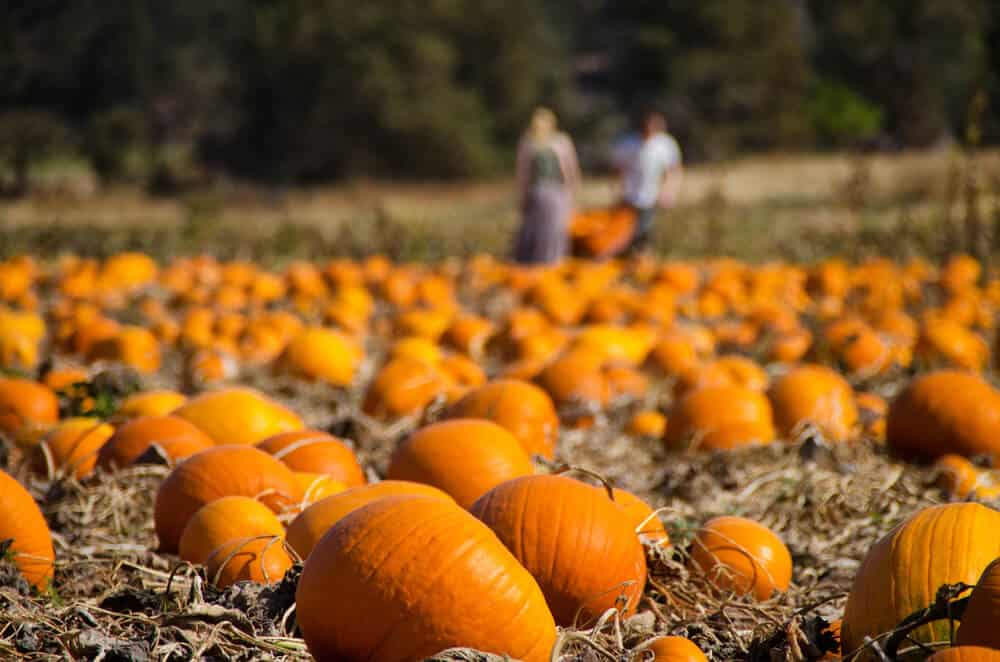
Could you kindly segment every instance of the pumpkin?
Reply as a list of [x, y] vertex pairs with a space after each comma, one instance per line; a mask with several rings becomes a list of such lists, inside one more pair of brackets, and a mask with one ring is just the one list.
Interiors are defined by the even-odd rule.
[[792, 369], [777, 380], [767, 392], [773, 408], [775, 423], [780, 433], [790, 439], [803, 423], [812, 423], [831, 441], [842, 442], [849, 438], [858, 419], [853, 390], [848, 382], [836, 372], [824, 366], [814, 365], [804, 365]]
[[324, 473], [350, 487], [362, 485], [367, 482], [363, 471], [353, 451], [342, 441], [324, 432], [315, 430], [299, 430], [283, 433], [270, 437], [257, 444], [258, 448], [280, 460], [295, 472], [302, 472]]
[[255, 499], [244, 496], [226, 496], [207, 503], [194, 513], [186, 525], [179, 541], [178, 550], [180, 558], [193, 563], [204, 564], [215, 550], [223, 544], [238, 539], [263, 535], [284, 536], [284, 526], [271, 509]]
[[953, 371], [941, 371], [915, 377], [890, 404], [886, 423], [888, 445], [903, 457], [932, 459], [947, 453], [955, 453], [967, 456], [982, 454], [994, 455], [1000, 448], [1000, 394], [987, 381], [972, 373]]
[[150, 416], [164, 416], [179, 408], [188, 399], [183, 394], [169, 390], [155, 390], [138, 393], [130, 396], [121, 402], [116, 412], [116, 418], [129, 419]]
[[936, 485], [949, 494], [962, 499], [966, 498], [982, 485], [979, 469], [968, 460], [960, 455], [950, 453], [940, 457], [934, 464], [934, 468], [937, 472]]
[[956, 321], [941, 318], [924, 321], [914, 354], [929, 364], [943, 364], [949, 367], [968, 370], [981, 370], [989, 360], [989, 346], [983, 338]]
[[246, 538], [228, 541], [212, 552], [205, 563], [207, 577], [218, 589], [224, 589], [239, 581], [247, 581], [263, 584], [271, 584], [279, 582], [294, 562], [283, 547], [281, 536], [270, 536]]
[[674, 388], [675, 397], [679, 398], [698, 389], [722, 386], [736, 386], [762, 392], [768, 388], [769, 378], [763, 368], [751, 359], [737, 355], [727, 355], [706, 363], [700, 364], [691, 370], [681, 374]]
[[444, 500], [414, 496], [399, 496], [382, 499], [348, 514], [325, 535], [305, 563], [296, 594], [296, 618], [310, 652], [319, 662], [421, 660], [449, 647], [464, 646], [529, 662], [546, 662], [556, 639], [555, 623], [536, 582], [487, 527], [459, 507]]
[[369, 386], [362, 407], [365, 414], [384, 419], [391, 419], [418, 414], [447, 389], [447, 379], [432, 365], [419, 360], [403, 357], [392, 359], [381, 368]]
[[44, 589], [53, 576], [54, 560], [54, 551], [49, 527], [34, 499], [18, 481], [4, 471], [0, 471], [0, 541], [12, 540], [9, 551], [15, 564], [28, 582], [40, 590]]
[[154, 510], [154, 524], [162, 552], [176, 552], [184, 528], [190, 519], [203, 505], [225, 496], [245, 496], [258, 499], [277, 513], [296, 505], [302, 498], [291, 470], [285, 465], [264, 452], [252, 447], [236, 445], [215, 447], [195, 454], [179, 464], [161, 484], [157, 493]]
[[692, 370], [696, 367], [700, 360], [697, 350], [692, 340], [683, 334], [674, 333], [663, 336], [654, 346], [651, 353], [651, 360], [665, 375], [675, 377]]
[[72, 475], [79, 479], [89, 476], [96, 466], [99, 451], [115, 431], [111, 425], [92, 418], [79, 417], [67, 419], [59, 423], [44, 436], [35, 451], [32, 461], [34, 469], [41, 472]]
[[604, 359], [600, 353], [582, 348], [567, 352], [546, 366], [535, 380], [559, 404], [579, 402], [606, 405], [611, 397], [610, 385], [602, 371]]
[[393, 480], [405, 480], [432, 485], [452, 496], [459, 505], [467, 508], [486, 492], [504, 481], [533, 473], [533, 466], [530, 458], [516, 438], [504, 428], [490, 421], [478, 419], [453, 419], [432, 424], [418, 430], [398, 446], [391, 457], [386, 477]]
[[363, 356], [361, 349], [345, 335], [336, 330], [319, 327], [307, 327], [292, 338], [285, 349], [283, 357], [280, 361], [293, 373], [310, 380], [319, 380], [338, 386], [351, 386]]
[[159, 341], [149, 329], [133, 326], [123, 326], [115, 334], [95, 340], [86, 353], [87, 360], [91, 361], [104, 360], [121, 362], [144, 374], [152, 374], [159, 370], [161, 362], [161, 354]]
[[590, 623], [610, 608], [617, 606], [625, 617], [634, 613], [645, 585], [647, 572], [644, 552], [632, 522], [623, 510], [604, 493], [587, 484], [564, 476], [550, 475], [522, 477], [502, 483], [482, 496], [469, 511], [488, 525], [539, 583], [557, 623], [565, 627]]
[[617, 506], [625, 513], [626, 517], [639, 537], [641, 541], [647, 541], [656, 545], [666, 547], [670, 545], [669, 537], [657, 513], [642, 499], [630, 492], [620, 488], [613, 488], [614, 500]]
[[927, 658], [927, 662], [1000, 662], [1000, 650], [981, 646], [961, 645], [953, 647], [942, 649]]
[[456, 418], [480, 418], [490, 420], [504, 428], [518, 439], [525, 451], [531, 454], [537, 454], [549, 459], [553, 459], [559, 432], [559, 418], [552, 400], [544, 390], [531, 383], [514, 379], [497, 379], [471, 391], [450, 409], [449, 416]]
[[13, 434], [25, 426], [45, 425], [55, 423], [59, 417], [59, 407], [58, 400], [51, 389], [31, 380], [16, 378], [0, 378], [0, 433]]
[[302, 500], [295, 512], [299, 512], [306, 507], [327, 497], [344, 492], [349, 489], [347, 485], [323, 473], [299, 472], [297, 471], [293, 473], [297, 485], [302, 496]]
[[642, 650], [652, 652], [652, 662], [709, 662], [702, 650], [691, 640], [681, 636], [660, 636], [643, 645]]
[[205, 393], [190, 400], [172, 413], [193, 423], [219, 444], [254, 444], [279, 433], [302, 429], [303, 423], [295, 413], [255, 391], [247, 388], [233, 388]]
[[662, 437], [666, 432], [668, 421], [667, 417], [658, 411], [652, 410], [643, 410], [636, 413], [628, 422], [625, 429], [626, 433], [635, 436], [658, 438]]
[[132, 464], [153, 445], [159, 446], [168, 460], [176, 461], [215, 446], [214, 441], [192, 423], [178, 417], [169, 415], [140, 417], [127, 422], [115, 430], [114, 433], [100, 449], [97, 459], [97, 465], [106, 469], [123, 468]]
[[718, 589], [740, 595], [752, 594], [757, 600], [767, 600], [775, 591], [784, 592], [789, 588], [792, 572], [792, 561], [790, 553], [780, 537], [764, 525], [742, 517], [724, 516], [711, 519], [696, 532], [691, 548], [691, 559]]
[[56, 392], [66, 390], [75, 384], [86, 382], [91, 378], [87, 369], [66, 367], [68, 368], [54, 369], [46, 372], [42, 381], [44, 385]]
[[665, 438], [668, 446], [673, 447], [690, 440], [698, 449], [717, 450], [726, 450], [754, 443], [771, 444], [775, 436], [770, 404], [764, 394], [754, 390], [735, 386], [704, 387], [683, 397], [672, 409]]
[[389, 496], [412, 495], [423, 496], [453, 501], [448, 494], [432, 486], [408, 481], [385, 480], [380, 482], [348, 490], [320, 500], [304, 509], [289, 525], [287, 531], [287, 539], [291, 547], [303, 558], [307, 558], [315, 546], [327, 531], [343, 517], [357, 509], [372, 502]]
[[959, 646], [979, 646], [1000, 650], [1000, 632], [996, 626], [1000, 621], [1000, 557], [989, 564], [983, 572], [971, 594], [954, 643]]
[[[932, 604], [941, 585], [962, 582], [973, 585], [992, 561], [1000, 555], [1000, 538], [995, 534], [1000, 528], [1000, 513], [979, 504], [962, 503], [928, 507], [918, 512], [891, 530], [869, 550], [856, 574], [845, 609], [842, 632], [843, 652], [847, 654], [861, 646], [865, 636], [875, 636], [892, 629], [907, 616]], [[910, 636], [922, 642], [947, 640], [950, 625], [945, 621], [915, 629]]]
[[474, 315], [462, 315], [455, 320], [445, 333], [445, 340], [457, 350], [473, 358], [479, 358], [482, 354], [486, 344], [495, 332], [495, 326], [490, 320]]

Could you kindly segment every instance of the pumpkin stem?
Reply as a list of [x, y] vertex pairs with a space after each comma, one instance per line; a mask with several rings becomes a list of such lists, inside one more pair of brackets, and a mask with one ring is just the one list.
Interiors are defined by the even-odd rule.
[[561, 475], [567, 473], [573, 472], [582, 474], [592, 478], [600, 482], [604, 487], [610, 500], [614, 502], [615, 498], [611, 481], [598, 473], [582, 467], [567, 464], [563, 464], [554, 468], [552, 472], [555, 475]]
[[972, 588], [972, 586], [962, 583], [942, 585], [938, 590], [933, 604], [906, 617], [892, 632], [885, 645], [885, 654], [891, 659], [896, 659], [898, 648], [914, 629], [939, 620], [948, 619], [951, 627], [952, 640], [954, 637], [954, 621], [962, 619], [969, 600], [968, 596], [957, 600], [958, 596]]

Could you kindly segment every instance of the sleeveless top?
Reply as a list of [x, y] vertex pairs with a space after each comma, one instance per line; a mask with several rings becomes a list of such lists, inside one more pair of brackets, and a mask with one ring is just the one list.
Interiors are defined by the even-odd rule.
[[564, 178], [559, 157], [554, 147], [550, 144], [543, 144], [532, 148], [530, 164], [530, 182], [532, 186], [544, 183], [553, 183], [560, 184], [564, 183]]

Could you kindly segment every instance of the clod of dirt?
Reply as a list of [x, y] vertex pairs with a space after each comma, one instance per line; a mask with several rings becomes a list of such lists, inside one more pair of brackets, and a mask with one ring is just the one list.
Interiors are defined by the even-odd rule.
[[72, 646], [77, 657], [88, 660], [95, 660], [99, 659], [105, 662], [147, 662], [150, 658], [150, 650], [147, 643], [136, 641], [127, 641], [106, 635], [96, 628], [81, 630], [76, 636]]
[[99, 604], [99, 608], [121, 614], [134, 613], [143, 613], [149, 615], [157, 614], [162, 606], [162, 599], [154, 592], [124, 585], [122, 588], [104, 598]]

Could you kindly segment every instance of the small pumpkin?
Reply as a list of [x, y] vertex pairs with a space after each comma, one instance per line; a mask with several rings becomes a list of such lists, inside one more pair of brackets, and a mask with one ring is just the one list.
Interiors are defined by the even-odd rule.
[[381, 368], [368, 388], [362, 407], [366, 414], [383, 419], [391, 419], [418, 414], [438, 397], [443, 395], [448, 385], [448, 381], [434, 365], [418, 360], [406, 357], [393, 358]]
[[59, 418], [59, 406], [57, 397], [51, 389], [39, 383], [27, 379], [13, 378], [0, 378], [0, 432], [14, 435], [22, 426], [54, 424]]
[[162, 552], [170, 553], [176, 551], [185, 526], [193, 515], [204, 505], [224, 496], [245, 496], [258, 499], [277, 514], [295, 506], [301, 499], [298, 486], [290, 469], [278, 460], [253, 447], [237, 445], [215, 447], [195, 454], [179, 464], [161, 484], [157, 493], [154, 510], [154, 524]]
[[169, 414], [181, 406], [187, 400], [186, 396], [178, 392], [170, 390], [155, 390], [138, 393], [130, 396], [121, 402], [116, 413], [116, 418], [123, 419], [130, 419], [148, 416], [163, 416]]
[[300, 492], [303, 496], [299, 508], [292, 512], [299, 512], [306, 507], [327, 497], [344, 492], [350, 488], [342, 482], [322, 473], [301, 472], [297, 471], [293, 473]]
[[960, 455], [950, 453], [940, 457], [934, 464], [934, 468], [937, 472], [936, 485], [949, 494], [962, 499], [966, 498], [980, 487], [982, 482], [980, 472], [977, 467], [964, 457]]
[[513, 434], [529, 454], [537, 454], [549, 459], [553, 459], [559, 432], [559, 419], [553, 401], [544, 390], [529, 382], [513, 379], [497, 379], [471, 391], [450, 409], [449, 416], [456, 418], [481, 418], [493, 421]]
[[773, 408], [776, 426], [781, 434], [789, 439], [803, 423], [813, 423], [830, 441], [841, 442], [848, 440], [858, 419], [853, 390], [848, 382], [838, 373], [824, 366], [816, 365], [803, 365], [793, 369], [775, 381], [767, 393]]
[[277, 535], [246, 538], [228, 541], [212, 552], [205, 563], [207, 577], [218, 589], [224, 589], [237, 582], [246, 581], [262, 584], [273, 584], [280, 581], [293, 563], [291, 558], [283, 546], [281, 537]]
[[240, 496], [226, 496], [207, 503], [191, 516], [179, 540], [178, 553], [181, 558], [192, 563], [204, 564], [215, 550], [223, 544], [234, 540], [262, 535], [284, 536], [284, 527], [272, 510], [257, 500], [250, 497]]
[[692, 562], [702, 570], [717, 588], [740, 595], [752, 594], [757, 600], [767, 600], [775, 591], [783, 592], [788, 589], [792, 574], [792, 561], [790, 553], [782, 540], [768, 527], [747, 518], [732, 516], [724, 516], [711, 519], [696, 532], [690, 551]]
[[160, 448], [168, 459], [176, 461], [215, 446], [215, 442], [192, 423], [178, 417], [177, 416], [147, 416], [136, 418], [121, 425], [100, 449], [97, 460], [97, 465], [106, 469], [123, 468], [131, 465], [154, 444]]
[[681, 636], [660, 636], [643, 645], [642, 650], [652, 652], [652, 662], [709, 662], [702, 650], [691, 640]]
[[99, 451], [114, 433], [114, 427], [97, 419], [80, 417], [66, 419], [55, 426], [45, 435], [35, 450], [32, 462], [34, 469], [40, 472], [74, 475], [78, 480], [90, 476], [96, 465]]
[[51, 535], [48, 525], [34, 499], [22, 485], [10, 475], [0, 469], [0, 541], [12, 540], [9, 551], [12, 555], [12, 559], [28, 582], [40, 590], [44, 589], [52, 578], [55, 557]]
[[172, 413], [193, 423], [219, 444], [239, 444], [252, 445], [276, 434], [300, 429], [304, 426], [297, 414], [257, 392], [247, 388], [232, 388], [205, 393], [188, 401]]
[[490, 527], [538, 582], [558, 624], [565, 627], [590, 623], [610, 608], [617, 606], [626, 617], [634, 613], [645, 585], [647, 572], [644, 552], [629, 516], [608, 495], [587, 484], [564, 476], [549, 475], [520, 477], [500, 484], [482, 496], [469, 511]]
[[765, 444], [773, 442], [775, 434], [770, 403], [764, 394], [756, 390], [735, 386], [718, 386], [698, 389], [683, 397], [671, 411], [665, 439], [668, 447], [674, 447], [690, 440], [698, 449], [725, 450], [756, 443]]
[[258, 448], [280, 460], [295, 472], [305, 472], [324, 473], [350, 487], [362, 485], [367, 482], [363, 471], [353, 451], [342, 441], [322, 431], [306, 429], [282, 433], [268, 438], [257, 444]]
[[642, 437], [661, 438], [666, 432], [668, 421], [667, 417], [659, 411], [651, 410], [642, 410], [633, 415], [627, 424], [625, 430], [630, 435]]
[[361, 349], [350, 338], [336, 330], [319, 327], [307, 327], [293, 337], [287, 346], [280, 362], [295, 374], [311, 380], [319, 380], [338, 386], [348, 386], [352, 383], [363, 356]]
[[[873, 637], [892, 629], [907, 616], [932, 604], [939, 586], [961, 582], [972, 584], [978, 580], [987, 566], [1000, 555], [1000, 540], [995, 533], [1000, 530], [1000, 513], [974, 502], [927, 507], [891, 530], [869, 550], [856, 574], [845, 609], [842, 632], [843, 652], [848, 653], [860, 648], [866, 635]], [[915, 629], [910, 636], [919, 642], [941, 641], [949, 638], [949, 622], [941, 621]]]
[[617, 506], [625, 513], [626, 517], [641, 540], [659, 546], [666, 547], [670, 546], [670, 540], [664, 526], [657, 513], [643, 500], [629, 491], [619, 488], [613, 488], [614, 500]]
[[452, 496], [459, 505], [467, 508], [485, 493], [506, 480], [534, 473], [530, 458], [516, 438], [505, 429], [490, 421], [479, 419], [452, 419], [429, 425], [417, 431], [397, 447], [391, 458], [386, 475], [387, 479], [412, 481], [428, 484], [440, 489]]
[[311, 654], [320, 662], [422, 660], [450, 647], [464, 646], [529, 662], [547, 662], [556, 637], [555, 623], [536, 582], [486, 526], [454, 504], [444, 500], [414, 496], [387, 497], [352, 512], [333, 526], [306, 561], [296, 594], [296, 617]]

